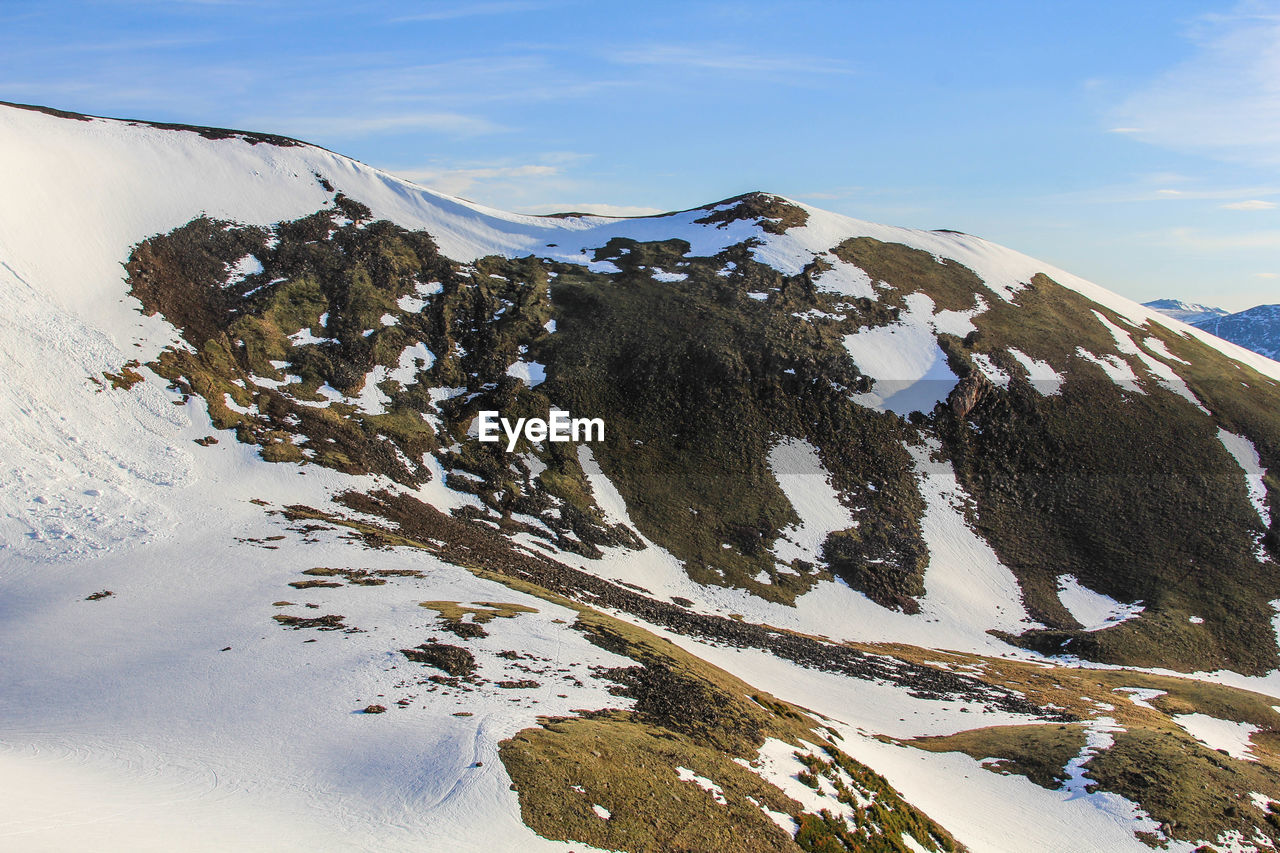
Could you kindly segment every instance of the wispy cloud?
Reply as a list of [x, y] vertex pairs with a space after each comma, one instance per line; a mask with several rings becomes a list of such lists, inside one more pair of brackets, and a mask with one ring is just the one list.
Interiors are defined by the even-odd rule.
[[1280, 273], [1268, 272], [1253, 273], [1253, 277], [1264, 279], [1276, 279], [1280, 278]]
[[1197, 45], [1193, 56], [1130, 96], [1114, 113], [1120, 126], [1112, 129], [1151, 143], [1182, 150], [1194, 150], [1229, 159], [1268, 164], [1280, 163], [1280, 0], [1256, 0], [1239, 4], [1231, 14], [1204, 16], [1190, 35]]
[[660, 209], [642, 206], [620, 205], [605, 203], [591, 203], [576, 202], [572, 203], [546, 203], [518, 208], [518, 212], [540, 215], [572, 212], [614, 217], [650, 216], [668, 212]]
[[505, 159], [493, 161], [456, 161], [440, 160], [421, 164], [387, 168], [388, 172], [447, 194], [461, 196], [509, 210], [521, 210], [541, 203], [548, 198], [560, 198], [587, 195], [579, 178], [570, 174], [591, 157], [581, 153], [569, 151], [551, 151], [528, 155], [519, 159]]
[[392, 22], [435, 21], [444, 21], [479, 16], [499, 15], [535, 11], [565, 4], [561, 2], [549, 2], [545, 0], [493, 0], [493, 2], [462, 3], [445, 5], [437, 4], [437, 8], [396, 17]]
[[1241, 250], [1264, 249], [1280, 249], [1280, 230], [1269, 230], [1224, 234], [1211, 234], [1199, 229], [1182, 227], [1169, 230], [1158, 239], [1159, 243], [1202, 252], [1227, 252]]
[[[1056, 200], [1095, 204], [1108, 204], [1158, 201], [1181, 202], [1235, 200], [1218, 206], [1227, 209], [1252, 210], [1270, 209], [1276, 205], [1263, 199], [1269, 196], [1280, 196], [1280, 185], [1229, 186], [1215, 187], [1196, 186], [1189, 178], [1170, 176], [1149, 176], [1131, 183], [1057, 195]], [[1182, 183], [1184, 186], [1168, 186], [1169, 183]]]
[[864, 187], [856, 186], [844, 186], [842, 187], [835, 187], [825, 190], [794, 194], [794, 198], [801, 200], [825, 201], [845, 199], [861, 192]]
[[1277, 203], [1254, 199], [1220, 205], [1222, 209], [1248, 211], [1269, 210], [1277, 207]]
[[510, 181], [514, 179], [547, 178], [561, 174], [562, 170], [559, 165], [539, 164], [524, 164], [457, 168], [435, 167], [424, 167], [397, 169], [390, 170], [398, 176], [451, 195], [462, 195], [470, 193], [479, 185], [499, 180]]
[[268, 117], [252, 117], [245, 120], [249, 126], [258, 127], [285, 128], [288, 134], [305, 138], [309, 136], [346, 138], [367, 136], [402, 131], [426, 131], [457, 136], [473, 136], [503, 132], [508, 128], [481, 117], [451, 112], [433, 112], [417, 113], [408, 112], [379, 115]]
[[609, 60], [626, 65], [648, 65], [725, 72], [748, 73], [790, 73], [828, 75], [847, 75], [856, 73], [854, 68], [848, 61], [814, 56], [772, 56], [740, 51], [721, 45], [651, 45], [619, 50], [608, 54]]

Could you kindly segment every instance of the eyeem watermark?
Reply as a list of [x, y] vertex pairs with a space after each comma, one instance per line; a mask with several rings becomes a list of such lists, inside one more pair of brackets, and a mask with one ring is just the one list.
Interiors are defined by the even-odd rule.
[[507, 452], [513, 452], [521, 435], [532, 444], [544, 441], [559, 442], [592, 442], [604, 440], [604, 421], [600, 418], [572, 418], [567, 411], [555, 410], [551, 412], [549, 420], [538, 418], [519, 418], [512, 424], [508, 419], [501, 417], [499, 411], [481, 410], [477, 416], [478, 437], [480, 442], [500, 442], [504, 433], [507, 440]]

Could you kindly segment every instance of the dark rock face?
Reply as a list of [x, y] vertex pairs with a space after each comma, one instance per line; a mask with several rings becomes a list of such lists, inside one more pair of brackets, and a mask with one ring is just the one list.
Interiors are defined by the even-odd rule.
[[951, 392], [948, 401], [952, 411], [957, 419], [962, 420], [966, 418], [993, 386], [991, 382], [983, 374], [975, 372], [961, 380]]

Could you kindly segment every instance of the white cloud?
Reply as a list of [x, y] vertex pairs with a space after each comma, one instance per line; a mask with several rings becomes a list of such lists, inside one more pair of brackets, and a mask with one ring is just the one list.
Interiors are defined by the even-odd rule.
[[845, 199], [863, 192], [864, 188], [860, 186], [833, 187], [825, 190], [793, 194], [794, 198], [802, 200], [827, 201]]
[[1214, 252], [1259, 249], [1280, 249], [1280, 230], [1271, 230], [1225, 234], [1209, 234], [1197, 228], [1171, 228], [1160, 241], [1166, 244], [1202, 252]]
[[[1280, 186], [1258, 184], [1246, 186], [1196, 186], [1192, 179], [1179, 176], [1160, 175], [1138, 180], [1128, 184], [1120, 184], [1088, 190], [1059, 194], [1053, 198], [1077, 202], [1107, 204], [1158, 201], [1220, 201], [1227, 202], [1219, 207], [1248, 210], [1272, 208], [1277, 205], [1261, 199], [1271, 196], [1280, 196]], [[1157, 185], [1170, 180], [1186, 182], [1188, 186], [1179, 188]], [[1226, 200], [1251, 199], [1248, 201], [1231, 203]], [[1239, 208], [1233, 205], [1248, 205]]]
[[1260, 272], [1253, 275], [1257, 278], [1268, 279], [1275, 279], [1280, 278], [1280, 273], [1268, 272]]
[[517, 165], [494, 165], [460, 168], [447, 168], [425, 167], [388, 170], [398, 176], [450, 195], [462, 195], [470, 192], [479, 185], [501, 181], [508, 182], [512, 180], [545, 178], [559, 175], [561, 171], [558, 165], [536, 164]]
[[614, 62], [630, 65], [649, 65], [698, 69], [723, 72], [829, 74], [845, 75], [855, 73], [851, 65], [843, 60], [829, 59], [818, 56], [764, 56], [753, 53], [742, 52], [716, 45], [653, 45], [610, 52], [607, 57]]
[[582, 203], [548, 203], [518, 208], [518, 212], [542, 215], [571, 212], [591, 214], [603, 216], [620, 217], [650, 216], [668, 212], [661, 209], [641, 206], [619, 205], [604, 203]]
[[479, 2], [442, 6], [426, 11], [398, 17], [392, 22], [435, 21], [444, 21], [476, 16], [497, 15], [541, 10], [553, 6], [562, 4], [533, 0], [494, 0], [494, 2]]
[[453, 112], [408, 112], [392, 114], [367, 116], [339, 116], [261, 117], [246, 119], [247, 126], [275, 128], [291, 136], [305, 139], [309, 137], [361, 137], [390, 132], [414, 130], [435, 132], [458, 136], [472, 136], [500, 132], [507, 129], [485, 118]]
[[1252, 211], [1273, 209], [1277, 207], [1276, 203], [1255, 199], [1219, 205], [1222, 209]]
[[1128, 98], [1115, 112], [1121, 126], [1114, 129], [1151, 143], [1175, 149], [1199, 151], [1227, 159], [1269, 164], [1280, 163], [1280, 0], [1259, 0], [1240, 4], [1232, 14], [1202, 17], [1191, 37], [1198, 45], [1192, 56]]

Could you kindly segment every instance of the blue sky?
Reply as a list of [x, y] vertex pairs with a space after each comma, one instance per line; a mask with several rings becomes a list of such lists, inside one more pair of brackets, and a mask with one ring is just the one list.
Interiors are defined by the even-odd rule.
[[49, 2], [6, 1], [0, 5], [0, 98], [99, 114], [248, 128], [298, 136], [445, 191], [503, 208], [532, 212], [570, 209], [630, 213], [691, 207], [754, 189], [768, 190], [857, 217], [913, 227], [959, 229], [1014, 247], [1141, 300], [1170, 295], [1239, 309], [1280, 297], [1280, 2], [944, 2], [940, 0], [810, 2], [615, 2], [611, 0], [444, 0], [414, 3], [257, 0]]

